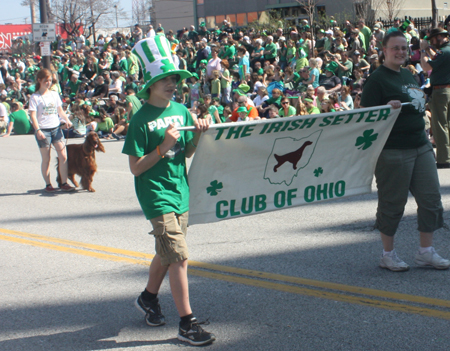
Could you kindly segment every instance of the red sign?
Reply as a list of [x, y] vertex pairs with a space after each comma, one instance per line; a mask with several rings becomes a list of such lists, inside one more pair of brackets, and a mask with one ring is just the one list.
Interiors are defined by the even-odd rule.
[[[32, 24], [12, 24], [10, 25], [0, 25], [0, 52], [11, 52], [12, 40], [16, 39], [16, 38], [28, 36], [32, 42]], [[56, 24], [56, 34], [58, 34], [63, 38], [67, 38], [67, 34], [66, 32], [61, 24]], [[81, 27], [80, 31], [84, 30]]]
[[32, 28], [31, 24], [24, 24], [20, 25], [0, 25], [0, 51], [6, 51], [10, 52], [12, 43], [12, 40], [21, 37], [28, 35], [32, 36]]

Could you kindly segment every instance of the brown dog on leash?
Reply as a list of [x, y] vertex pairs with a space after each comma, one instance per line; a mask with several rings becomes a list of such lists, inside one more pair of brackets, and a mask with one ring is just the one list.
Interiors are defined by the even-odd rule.
[[[75, 179], [75, 175], [79, 175], [82, 188], [87, 190], [90, 192], [96, 192], [92, 187], [93, 177], [97, 170], [97, 166], [95, 158], [95, 152], [106, 152], [98, 136], [95, 132], [91, 132], [86, 136], [84, 144], [73, 144], [67, 145], [68, 177], [75, 187], [79, 186], [78, 182]], [[61, 179], [58, 164], [57, 167], [58, 172], [57, 181], [58, 185], [61, 186]]]

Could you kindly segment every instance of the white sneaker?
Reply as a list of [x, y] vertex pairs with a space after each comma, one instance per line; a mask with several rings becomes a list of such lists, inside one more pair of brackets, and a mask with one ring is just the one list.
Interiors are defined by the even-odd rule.
[[423, 267], [427, 266], [431, 266], [435, 268], [440, 270], [447, 269], [450, 267], [450, 261], [441, 257], [440, 255], [436, 253], [435, 249], [432, 246], [431, 251], [421, 254], [419, 252], [416, 254], [414, 262], [418, 265]]
[[395, 272], [406, 271], [410, 268], [408, 264], [407, 264], [398, 257], [395, 250], [393, 250], [390, 254], [384, 255], [381, 256], [380, 261], [380, 267], [388, 269]]

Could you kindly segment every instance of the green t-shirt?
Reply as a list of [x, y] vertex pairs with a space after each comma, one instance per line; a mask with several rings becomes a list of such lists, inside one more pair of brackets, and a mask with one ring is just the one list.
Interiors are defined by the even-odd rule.
[[295, 60], [296, 48], [294, 47], [288, 47], [287, 50], [287, 58], [288, 62], [292, 62], [290, 61]]
[[348, 60], [344, 63], [340, 62], [344, 66], [349, 69], [346, 71], [345, 71], [339, 66], [338, 68], [337, 75], [342, 81], [342, 77], [351, 77], [353, 69], [353, 62], [349, 60]]
[[425, 131], [425, 123], [423, 118], [425, 111], [425, 94], [420, 88], [412, 75], [407, 69], [401, 68], [400, 72], [394, 71], [382, 65], [374, 71], [364, 85], [361, 101], [361, 106], [368, 107], [385, 105], [392, 100], [399, 100], [402, 102], [413, 102], [409, 105], [403, 106], [384, 147], [386, 149], [411, 149], [420, 147], [428, 142]]
[[433, 60], [429, 60], [428, 62], [431, 66], [433, 68], [432, 72], [430, 76], [430, 82], [432, 86], [437, 85], [448, 85], [450, 82], [450, 67], [449, 63], [450, 57], [450, 44], [446, 43], [436, 54]]
[[215, 118], [215, 112], [219, 110], [214, 105], [210, 105], [208, 108], [208, 112], [211, 116], [212, 119], [211, 124], [213, 124], [217, 123], [216, 119]]
[[131, 53], [131, 54], [127, 59], [128, 74], [131, 75], [133, 75], [139, 72], [138, 60], [135, 55], [136, 54]]
[[319, 108], [318, 108], [314, 106], [312, 108], [307, 110], [308, 114], [311, 115], [316, 114], [320, 114], [320, 112]]
[[102, 122], [98, 123], [95, 131], [110, 132], [113, 127], [114, 129], [114, 123], [110, 117], [106, 117]]
[[276, 57], [277, 55], [277, 48], [276, 44], [272, 42], [273, 43], [267, 44], [266, 43], [265, 50], [265, 51], [269, 51], [271, 53], [265, 53], [264, 56], [265, 59], [272, 59]]
[[234, 45], [230, 45], [226, 50], [225, 52], [224, 59], [231, 60], [233, 60], [236, 52], [236, 49]]
[[124, 91], [127, 92], [128, 89], [132, 89], [135, 93], [138, 93], [139, 89], [137, 85], [133, 82], [130, 84], [125, 85], [125, 87]]
[[308, 66], [309, 65], [308, 60], [306, 57], [302, 57], [304, 58], [299, 58], [296, 60], [295, 71], [298, 72], [303, 68]]
[[14, 112], [12, 112], [9, 116], [10, 122], [13, 122], [14, 133], [17, 134], [28, 134], [31, 130], [32, 129], [27, 113], [23, 110], [18, 110]]
[[76, 80], [78, 81], [74, 82], [71, 80], [69, 82], [69, 86], [71, 93], [77, 93], [78, 89], [82, 82], [81, 80]]
[[315, 48], [317, 48], [319, 52], [320, 50], [318, 49], [323, 49], [324, 47], [325, 42], [325, 38], [320, 38], [322, 39], [317, 39], [316, 41]]
[[139, 99], [134, 95], [128, 95], [125, 100], [126, 100], [127, 103], [131, 103], [132, 105], [132, 109], [128, 117], [128, 121], [132, 120], [131, 119], [142, 106], [142, 105]]
[[[296, 114], [296, 108], [292, 106], [289, 106], [288, 111], [288, 115], [291, 116], [295, 116]], [[285, 113], [283, 108], [282, 108], [280, 109], [279, 110], [279, 116], [281, 117], [285, 117]]]
[[281, 99], [282, 97], [280, 96], [276, 98], [274, 97], [272, 97], [268, 99], [265, 101], [267, 104], [268, 105], [274, 104], [278, 106], [281, 106]]
[[370, 40], [372, 35], [372, 31], [366, 26], [364, 26], [359, 32], [363, 34], [364, 44], [364, 48], [367, 50], [370, 46]]
[[[221, 89], [224, 89], [229, 87], [231, 83], [225, 79], [221, 78]], [[228, 78], [230, 77], [230, 73], [228, 69], [224, 69], [223, 73], [222, 71], [222, 76], [226, 78]]]
[[127, 72], [128, 72], [128, 63], [127, 59], [123, 59], [119, 61], [119, 65], [122, 71]]
[[213, 79], [211, 82], [211, 94], [220, 94], [221, 88], [221, 86], [220, 79]]
[[[192, 132], [180, 131], [180, 137], [174, 147], [152, 167], [135, 178], [135, 191], [142, 209], [147, 219], [151, 219], [172, 212], [181, 214], [189, 210], [189, 188], [187, 178], [185, 155], [185, 148], [193, 136]], [[190, 126], [195, 124], [187, 108], [178, 103], [171, 101], [168, 108], [159, 108], [146, 103], [133, 117], [130, 123], [122, 152], [139, 158], [150, 153], [163, 142], [166, 128], [171, 122], [181, 126]]]

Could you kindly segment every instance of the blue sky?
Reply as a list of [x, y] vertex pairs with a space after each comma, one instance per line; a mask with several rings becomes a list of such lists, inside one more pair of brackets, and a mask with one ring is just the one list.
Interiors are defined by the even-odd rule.
[[[0, 24], [10, 23], [15, 24], [25, 24], [25, 18], [28, 18], [26, 23], [30, 23], [30, 12], [29, 7], [25, 7], [20, 5], [21, 0], [15, 0], [9, 2], [7, 7], [2, 6], [2, 10], [0, 16]], [[121, 0], [120, 3], [126, 12], [130, 19], [123, 21], [119, 20], [119, 26], [128, 26], [131, 22], [131, 16], [132, 0]]]

